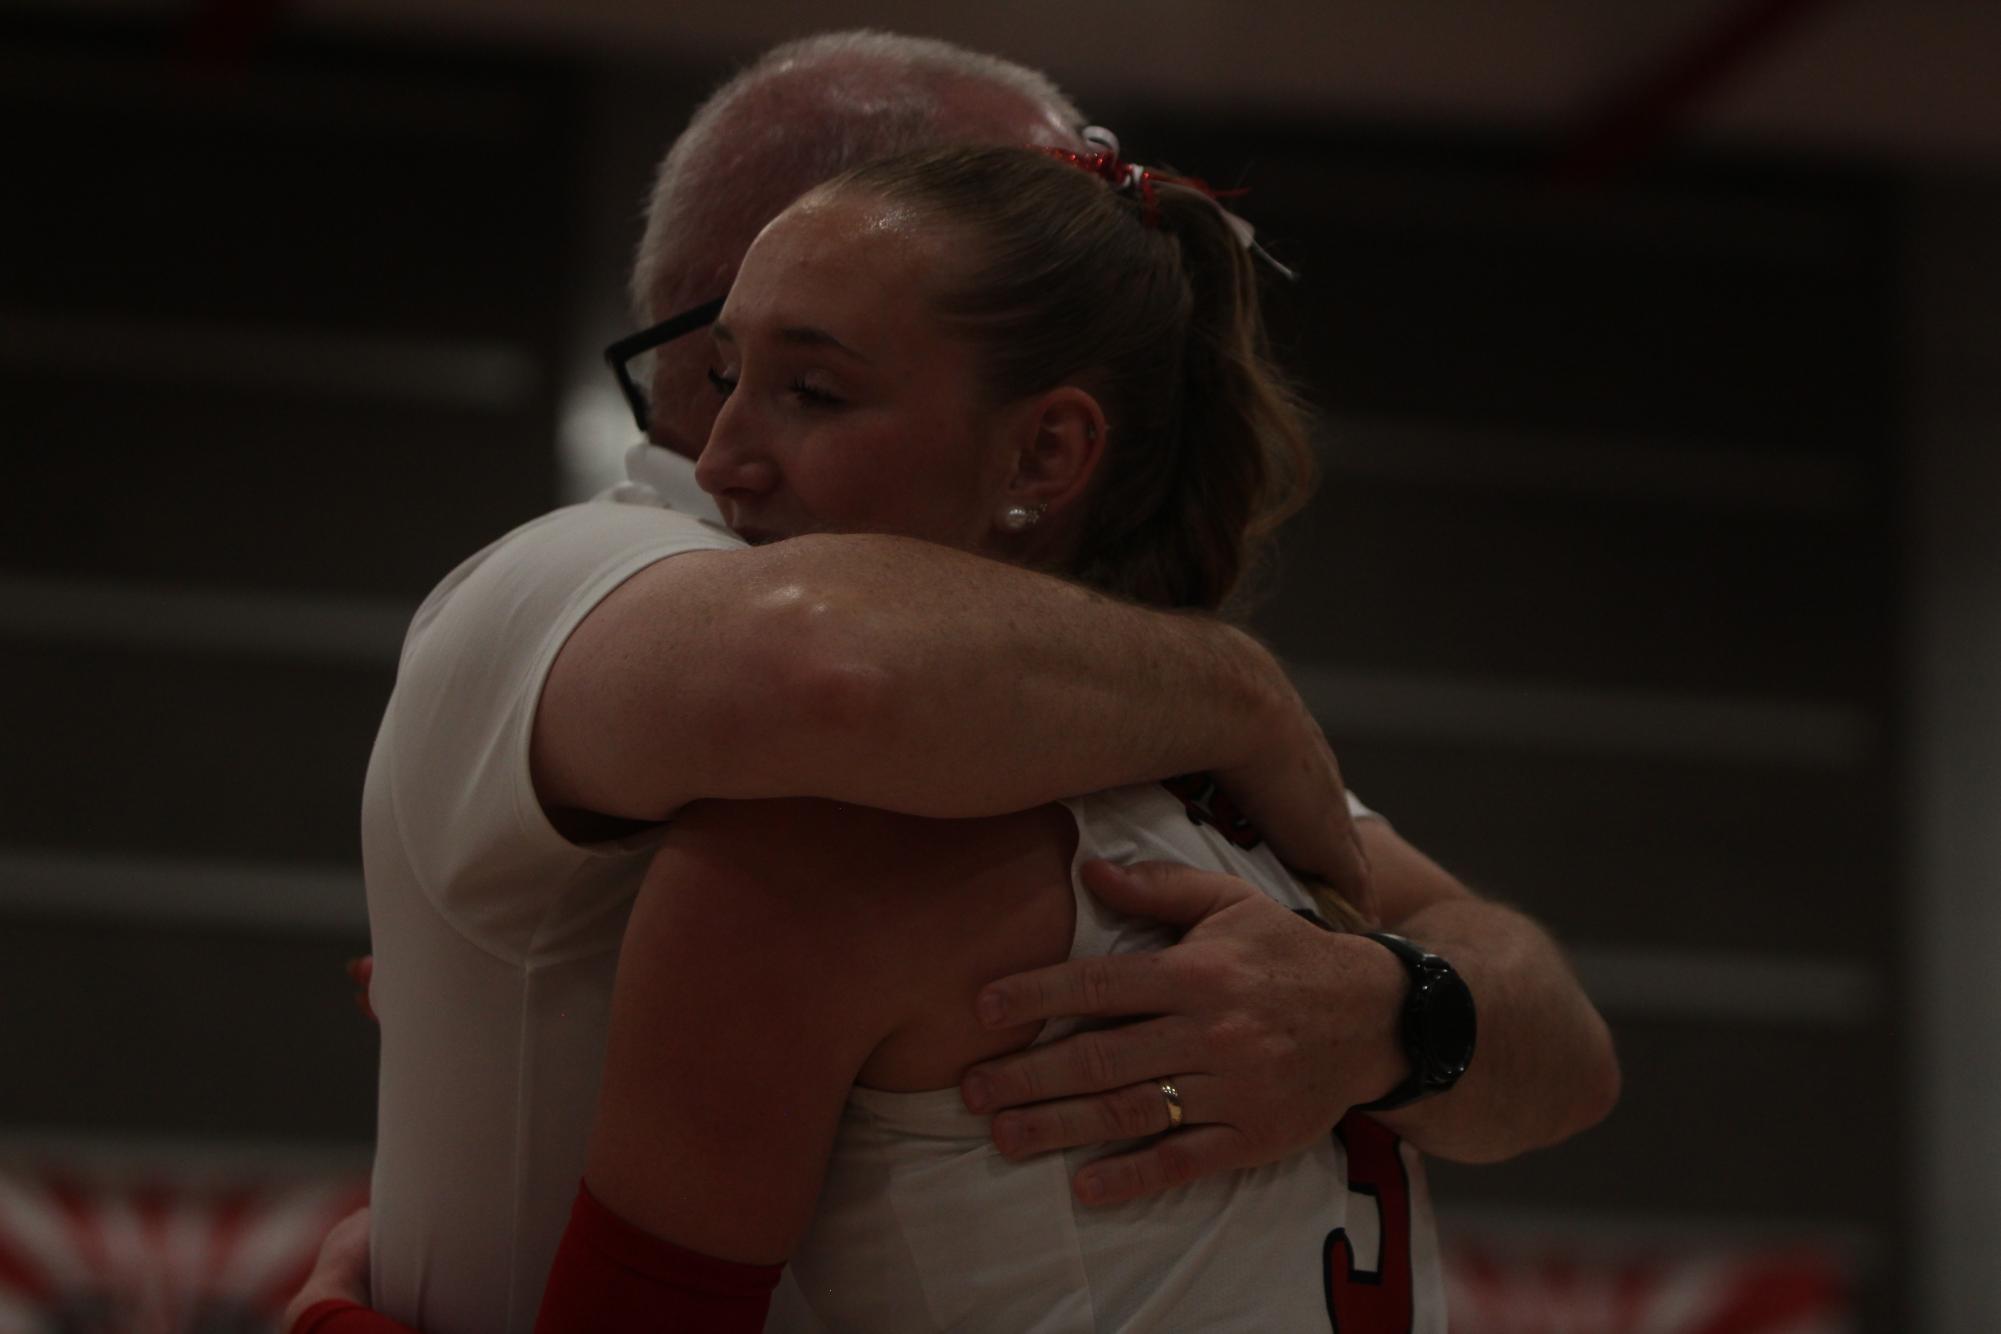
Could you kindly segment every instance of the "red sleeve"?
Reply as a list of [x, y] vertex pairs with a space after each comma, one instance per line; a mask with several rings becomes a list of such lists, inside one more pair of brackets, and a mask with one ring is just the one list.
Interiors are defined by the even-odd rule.
[[415, 1330], [364, 1306], [346, 1300], [327, 1300], [315, 1304], [305, 1310], [291, 1329], [290, 1334], [419, 1334]]
[[[535, 1334], [623, 1334], [627, 1331], [671, 1330], [681, 1334], [760, 1334], [783, 1265], [756, 1266], [721, 1260], [668, 1243], [628, 1223], [601, 1204], [581, 1181], [570, 1219], [556, 1255], [535, 1326]], [[358, 1325], [355, 1334], [369, 1334]]]

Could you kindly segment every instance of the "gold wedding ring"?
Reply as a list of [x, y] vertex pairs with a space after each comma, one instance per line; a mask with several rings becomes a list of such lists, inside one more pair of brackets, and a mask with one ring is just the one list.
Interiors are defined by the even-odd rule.
[[1174, 1084], [1168, 1080], [1163, 1079], [1158, 1082], [1158, 1086], [1166, 1102], [1169, 1120], [1169, 1129], [1178, 1128], [1183, 1124], [1184, 1114], [1180, 1095]]

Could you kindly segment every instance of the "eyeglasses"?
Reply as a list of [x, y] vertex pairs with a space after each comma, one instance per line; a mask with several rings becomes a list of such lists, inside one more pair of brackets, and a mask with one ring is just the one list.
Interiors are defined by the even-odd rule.
[[647, 393], [651, 385], [651, 353], [660, 346], [713, 324], [724, 306], [724, 298], [717, 298], [611, 343], [604, 351], [605, 361], [617, 380], [622, 394], [633, 413], [635, 422], [642, 434], [650, 431], [650, 404]]

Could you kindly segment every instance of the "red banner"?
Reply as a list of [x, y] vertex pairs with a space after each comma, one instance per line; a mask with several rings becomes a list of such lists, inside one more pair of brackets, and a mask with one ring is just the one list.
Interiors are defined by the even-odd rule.
[[1453, 1334], [1852, 1334], [1856, 1327], [1853, 1287], [1847, 1263], [1838, 1248], [1812, 1246], [1636, 1247], [1624, 1252], [1596, 1240], [1587, 1245], [1526, 1238], [1487, 1244], [1461, 1237], [1450, 1239], [1445, 1248], [1447, 1295]]
[[[54, 1327], [71, 1334], [191, 1334], [195, 1331], [245, 1328], [276, 1318], [301, 1283], [328, 1228], [366, 1199], [366, 1180], [349, 1175], [51, 1167], [0, 1169], [0, 1334], [36, 1334]], [[1620, 1246], [1597, 1234], [1581, 1239], [1509, 1229], [1490, 1236], [1451, 1234], [1445, 1240], [1445, 1275], [1453, 1334], [1853, 1334], [1856, 1324], [1851, 1266], [1838, 1247], [1819, 1245]]]
[[169, 1169], [55, 1169], [0, 1171], [0, 1334], [56, 1329], [124, 1334], [180, 1334], [195, 1330], [252, 1328], [275, 1319], [303, 1281], [331, 1224], [366, 1201], [366, 1182], [349, 1177], [260, 1177], [250, 1174], [176, 1173]]

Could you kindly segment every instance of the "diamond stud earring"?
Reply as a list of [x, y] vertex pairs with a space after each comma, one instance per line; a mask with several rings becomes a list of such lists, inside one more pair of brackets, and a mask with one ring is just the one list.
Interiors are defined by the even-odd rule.
[[1024, 532], [1038, 522], [1045, 508], [1040, 505], [1031, 506], [1016, 504], [1008, 507], [1002, 511], [999, 520], [999, 525], [1004, 531], [1017, 534]]

